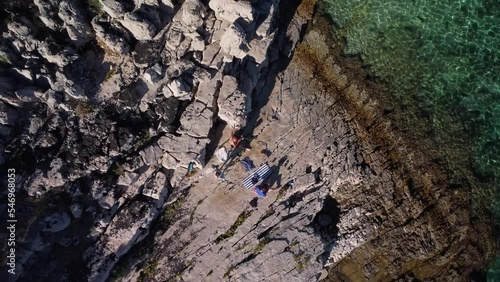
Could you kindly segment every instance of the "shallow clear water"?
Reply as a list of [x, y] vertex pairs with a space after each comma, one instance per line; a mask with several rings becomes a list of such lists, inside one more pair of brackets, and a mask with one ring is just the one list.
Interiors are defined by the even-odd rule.
[[471, 148], [464, 148], [472, 151], [474, 172], [477, 177], [496, 183], [488, 194], [492, 200], [487, 206], [500, 220], [500, 116], [500, 1], [494, 0], [323, 0], [322, 4], [337, 26], [334, 30], [336, 35], [346, 39], [347, 44], [346, 53], [360, 55], [373, 73], [388, 82], [395, 94], [401, 96], [414, 95], [424, 108], [431, 113], [433, 125], [439, 131], [445, 132], [449, 127], [462, 127], [463, 138], [470, 139]]
[[[347, 46], [345, 53], [350, 54], [360, 54], [365, 62], [376, 75], [388, 81], [397, 95], [417, 95], [422, 104], [433, 113], [434, 125], [437, 129], [446, 129], [448, 120], [446, 116], [458, 117], [463, 123], [465, 138], [471, 137], [475, 172], [480, 177], [498, 178], [500, 172], [500, 2], [491, 0], [486, 1], [454, 0], [417, 0], [411, 1], [389, 0], [323, 0], [328, 12], [337, 25], [336, 34], [346, 38]], [[496, 214], [500, 215], [500, 207], [492, 207]]]

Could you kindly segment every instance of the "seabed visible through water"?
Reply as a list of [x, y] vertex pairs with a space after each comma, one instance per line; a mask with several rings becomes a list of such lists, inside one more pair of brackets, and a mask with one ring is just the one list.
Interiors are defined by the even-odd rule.
[[[428, 119], [433, 128], [429, 130], [438, 143], [445, 147], [459, 147], [465, 154], [447, 154], [447, 161], [456, 164], [451, 166], [462, 179], [469, 179], [472, 187], [475, 213], [490, 215], [498, 226], [500, 218], [500, 48], [500, 2], [493, 0], [420, 0], [410, 1], [388, 0], [321, 0], [320, 9], [328, 15], [335, 24], [332, 28], [333, 36], [345, 43], [344, 55], [359, 55], [365, 64], [375, 76], [387, 82], [396, 99], [419, 109], [423, 118]], [[488, 272], [488, 281], [500, 281], [500, 257]], [[466, 161], [468, 168], [462, 170]]]

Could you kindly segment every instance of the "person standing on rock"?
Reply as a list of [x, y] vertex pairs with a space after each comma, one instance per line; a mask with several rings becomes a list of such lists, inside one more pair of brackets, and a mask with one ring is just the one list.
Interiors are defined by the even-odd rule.
[[240, 143], [243, 139], [243, 138], [240, 133], [241, 133], [241, 129], [235, 130], [233, 129], [229, 142], [231, 149], [237, 148]]
[[241, 145], [245, 150], [250, 150], [251, 148], [248, 143], [246, 139], [241, 135], [241, 131], [243, 130], [239, 129], [235, 130], [233, 129], [231, 136], [230, 140], [229, 138], [229, 143], [232, 150], [236, 148]]

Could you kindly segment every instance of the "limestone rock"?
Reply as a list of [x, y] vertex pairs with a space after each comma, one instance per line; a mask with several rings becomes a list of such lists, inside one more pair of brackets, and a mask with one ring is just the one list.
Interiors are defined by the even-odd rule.
[[241, 59], [247, 55], [245, 49], [248, 48], [245, 38], [245, 33], [242, 27], [239, 24], [235, 23], [229, 27], [231, 28], [226, 30], [220, 42], [221, 49], [228, 54], [237, 58]]
[[186, 165], [190, 162], [194, 160], [204, 164], [205, 160], [205, 146], [211, 141], [207, 138], [197, 138], [189, 136], [185, 133], [183, 136], [177, 137], [173, 135], [168, 135], [161, 137], [158, 141], [158, 145], [165, 151], [166, 151], [174, 158], [182, 164]]
[[221, 49], [220, 45], [218, 43], [215, 43], [208, 45], [204, 51], [203, 50], [203, 55], [202, 64], [207, 65], [211, 67], [218, 67], [218, 65], [216, 61], [214, 61], [215, 58]]
[[158, 65], [156, 65], [152, 67], [148, 69], [147, 69], [144, 75], [144, 79], [148, 84], [153, 85], [157, 83], [163, 78], [162, 74], [162, 70], [160, 66]]
[[78, 1], [62, 1], [59, 7], [59, 11], [58, 15], [63, 21], [67, 32], [70, 38], [77, 47], [81, 47], [82, 46], [92, 39], [93, 35], [92, 31], [87, 21], [81, 8], [78, 7]]
[[187, 37], [191, 38], [190, 50], [195, 51], [204, 51], [205, 49], [205, 44], [204, 40], [200, 35], [195, 32], [191, 33], [189, 33], [185, 36], [189, 36]]
[[204, 8], [202, 3], [198, 0], [186, 0], [182, 5], [182, 6], [179, 12], [181, 13], [181, 19], [184, 24], [190, 28], [194, 30], [195, 30], [200, 27], [203, 23], [203, 18], [202, 13]]
[[40, 13], [39, 19], [49, 28], [53, 30], [57, 30], [60, 26], [58, 22], [53, 19], [57, 19], [57, 14], [59, 3], [58, 1], [42, 0], [34, 0], [34, 3], [37, 7]]
[[166, 176], [163, 172], [159, 171], [160, 172], [157, 172], [154, 178], [148, 183], [146, 183], [143, 189], [142, 194], [149, 197], [154, 199], [159, 200], [166, 197], [168, 193], [168, 188], [167, 184], [168, 182]]
[[62, 51], [58, 52], [52, 49], [50, 45], [53, 43], [38, 41], [37, 43], [38, 51], [46, 60], [57, 65], [59, 68], [63, 68], [78, 58], [78, 56], [74, 50], [70, 48], [64, 48]]
[[122, 256], [139, 240], [147, 234], [147, 228], [156, 215], [158, 211], [154, 205], [138, 201], [133, 201], [115, 216], [109, 225], [105, 233], [98, 242], [88, 249], [86, 251], [84, 255], [90, 269], [88, 279], [88, 281], [102, 281], [108, 276], [111, 269], [118, 259]]
[[83, 211], [81, 205], [80, 205], [77, 203], [73, 204], [70, 207], [71, 212], [75, 218], [80, 218], [82, 214]]
[[52, 188], [62, 186], [66, 183], [67, 179], [64, 178], [60, 172], [60, 170], [63, 165], [62, 159], [56, 159], [52, 161], [50, 167], [52, 168], [45, 174], [43, 171], [39, 170], [36, 171], [31, 180], [25, 189], [30, 196], [40, 196]]
[[16, 96], [22, 101], [27, 102], [36, 102], [40, 101], [38, 97], [40, 97], [42, 94], [37, 88], [33, 87], [26, 87], [21, 89], [20, 89], [15, 92]]
[[201, 102], [196, 101], [189, 105], [186, 109], [182, 115], [180, 120], [181, 124], [181, 128], [179, 130], [180, 133], [185, 133], [195, 137], [207, 137], [210, 130], [212, 128], [214, 115], [213, 111]]
[[198, 86], [198, 90], [196, 94], [196, 99], [209, 107], [217, 107], [216, 103], [215, 98], [219, 91], [221, 84], [222, 77], [220, 73], [219, 72], [216, 76], [209, 81], [207, 82], [203, 81], [202, 80]]
[[14, 125], [18, 117], [18, 112], [14, 110], [8, 106], [3, 102], [0, 102], [0, 124], [7, 125]]
[[238, 18], [242, 18], [246, 21], [249, 22], [253, 21], [252, 7], [250, 1], [244, 1], [222, 0], [213, 0], [209, 2], [209, 6], [215, 13], [217, 19], [223, 19], [231, 23], [235, 22]]
[[95, 32], [97, 41], [99, 45], [104, 48], [106, 52], [113, 55], [122, 56], [128, 53], [130, 49], [128, 43], [127, 44], [128, 37], [123, 29], [113, 26], [111, 28], [107, 29], [104, 27], [109, 23], [105, 22], [100, 22], [97, 17], [92, 20], [92, 27]]
[[150, 40], [155, 36], [156, 32], [156, 27], [148, 20], [134, 13], [126, 13], [120, 21], [121, 24], [138, 40]]
[[228, 154], [225, 148], [223, 147], [222, 147], [216, 151], [215, 154], [219, 161], [223, 163], [224, 162], [227, 160], [228, 156]]
[[99, 2], [103, 4], [102, 5], [103, 10], [113, 18], [116, 18], [120, 16], [126, 12], [126, 8], [124, 6], [120, 1], [112, 0], [102, 0]]
[[68, 227], [71, 222], [71, 219], [67, 213], [63, 212], [64, 213], [57, 213], [47, 217], [44, 220], [44, 224], [43, 231], [49, 232], [53, 232], [54, 233], [63, 230]]
[[25, 38], [33, 34], [36, 30], [34, 26], [26, 19], [27, 20], [19, 21], [13, 21], [8, 23], [7, 26], [8, 30], [11, 32], [14, 37], [19, 38]]
[[75, 84], [72, 80], [68, 79], [63, 73], [57, 71], [56, 76], [57, 80], [51, 85], [51, 88], [56, 91], [60, 91], [71, 96], [72, 98], [77, 99], [81, 99], [86, 100], [86, 96], [83, 90], [84, 89], [81, 89], [79, 85]]
[[249, 49], [248, 55], [253, 57], [254, 58], [256, 63], [260, 64], [265, 61], [267, 55], [267, 51], [274, 38], [274, 36], [270, 36], [260, 40], [255, 40], [250, 41], [249, 46], [250, 51]]
[[163, 154], [161, 148], [159, 147], [155, 144], [149, 146], [140, 152], [139, 153], [142, 157], [145, 164], [148, 165], [152, 165], [157, 163], [161, 158]]
[[162, 160], [162, 166], [167, 169], [176, 169], [179, 165], [179, 161], [177, 160], [171, 155], [167, 152], [165, 153], [164, 154]]
[[176, 97], [180, 99], [191, 99], [192, 94], [191, 90], [191, 86], [183, 79], [182, 78], [178, 78], [169, 83], [168, 86], [174, 97]]
[[175, 50], [181, 43], [184, 37], [182, 32], [180, 30], [171, 28], [166, 34], [167, 38], [166, 42], [166, 46], [171, 50]]
[[218, 103], [219, 110], [218, 115], [221, 119], [227, 122], [227, 124], [234, 128], [242, 128], [246, 123], [246, 117], [249, 110], [247, 106], [248, 101], [250, 98], [239, 90], [238, 91], [238, 86], [235, 78], [230, 76], [224, 76], [223, 78], [222, 85], [220, 89]]

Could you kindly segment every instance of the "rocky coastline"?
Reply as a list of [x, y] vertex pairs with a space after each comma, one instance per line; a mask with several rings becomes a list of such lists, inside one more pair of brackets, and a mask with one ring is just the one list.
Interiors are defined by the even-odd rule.
[[[0, 84], [2, 170], [16, 169], [18, 221], [27, 223], [17, 230], [17, 274], [8, 281], [348, 281], [427, 280], [469, 281], [483, 275], [487, 263], [485, 256], [496, 252], [490, 228], [473, 220], [466, 191], [450, 188], [450, 179], [441, 163], [397, 133], [380, 99], [384, 88], [370, 80], [355, 61], [341, 61], [324, 28], [325, 20], [314, 16], [317, 1], [147, 0], [123, 1], [68, 1], [39, 0], [2, 2], [3, 12]], [[263, 199], [240, 184], [247, 174], [238, 162], [247, 156], [258, 166], [267, 162], [273, 171], [267, 182], [269, 190]], [[226, 142], [236, 128], [241, 128], [251, 150], [231, 149]], [[224, 172], [224, 181], [214, 176], [216, 167]], [[219, 150], [229, 152], [227, 159], [220, 160]]]

